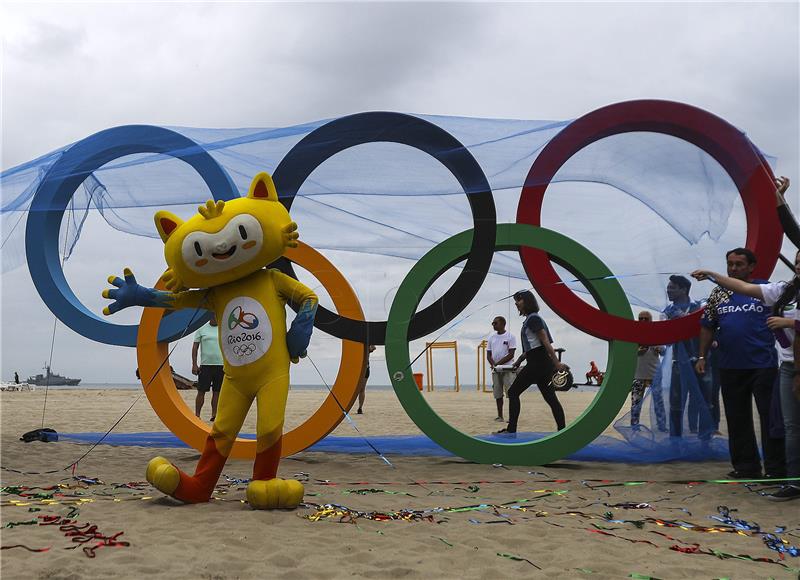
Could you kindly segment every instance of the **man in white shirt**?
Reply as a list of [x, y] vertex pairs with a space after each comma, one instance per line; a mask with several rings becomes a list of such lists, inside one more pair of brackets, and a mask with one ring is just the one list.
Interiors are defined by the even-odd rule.
[[492, 370], [493, 395], [496, 401], [498, 415], [496, 421], [504, 422], [503, 411], [503, 398], [508, 392], [509, 387], [513, 382], [515, 375], [513, 368], [509, 363], [513, 363], [516, 346], [516, 341], [513, 335], [506, 330], [506, 320], [501, 316], [496, 316], [491, 323], [495, 332], [488, 337], [487, 358]]

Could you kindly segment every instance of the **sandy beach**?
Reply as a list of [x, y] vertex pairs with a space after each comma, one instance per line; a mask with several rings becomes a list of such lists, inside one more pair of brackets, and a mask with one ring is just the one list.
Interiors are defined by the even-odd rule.
[[[211, 503], [186, 506], [165, 497], [143, 481], [147, 460], [161, 454], [191, 472], [199, 454], [191, 449], [98, 446], [81, 461], [74, 473], [62, 470], [90, 449], [77, 443], [22, 443], [18, 436], [42, 425], [44, 389], [33, 392], [0, 393], [2, 428], [2, 574], [4, 578], [281, 578], [407, 577], [484, 578], [797, 578], [800, 558], [781, 558], [759, 535], [737, 531], [709, 517], [719, 515], [718, 506], [729, 506], [732, 517], [759, 524], [765, 532], [786, 528], [780, 535], [794, 546], [800, 544], [800, 517], [795, 505], [770, 502], [742, 484], [685, 483], [722, 478], [731, 468], [726, 462], [635, 464], [566, 461], [530, 468], [472, 464], [459, 458], [390, 456], [391, 468], [375, 454], [352, 455], [303, 452], [282, 461], [279, 476], [305, 480], [306, 504], [294, 511], [254, 511], [244, 501], [244, 484], [234, 481], [250, 477], [250, 461], [229, 460]], [[114, 433], [165, 431], [140, 390], [50, 390], [43, 424], [62, 433], [105, 431], [136, 401]], [[467, 433], [487, 433], [497, 428], [491, 394], [465, 390], [459, 393], [439, 391], [425, 395], [439, 414]], [[364, 415], [352, 416], [364, 436], [420, 434], [390, 390], [369, 390]], [[292, 390], [287, 411], [287, 430], [301, 422], [324, 400], [325, 391]], [[551, 430], [552, 417], [536, 392], [523, 397], [522, 430]], [[594, 395], [574, 392], [561, 396], [568, 418], [575, 417]], [[84, 532], [92, 526], [96, 537], [82, 545], [69, 532]], [[344, 421], [333, 434], [355, 437], [354, 427]], [[72, 528], [42, 523], [64, 523], [53, 516], [72, 519]], [[254, 409], [243, 429], [254, 433]], [[192, 406], [194, 391], [182, 391], [185, 400]], [[129, 545], [92, 547], [104, 543], [129, 542]]]

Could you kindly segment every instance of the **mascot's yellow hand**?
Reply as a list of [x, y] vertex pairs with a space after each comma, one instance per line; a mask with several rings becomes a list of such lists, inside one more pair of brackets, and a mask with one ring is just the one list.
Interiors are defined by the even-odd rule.
[[167, 289], [173, 292], [176, 292], [184, 286], [179, 276], [171, 269], [167, 269], [167, 271], [162, 275], [161, 280], [164, 282]]
[[298, 242], [299, 234], [296, 230], [299, 228], [295, 222], [291, 222], [282, 228], [282, 232], [284, 240], [285, 246], [293, 248], [298, 247]]

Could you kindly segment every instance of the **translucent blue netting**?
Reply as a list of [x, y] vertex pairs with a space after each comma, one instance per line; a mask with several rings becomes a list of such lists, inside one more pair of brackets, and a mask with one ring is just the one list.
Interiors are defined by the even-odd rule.
[[[559, 171], [545, 199], [543, 225], [575, 238], [604, 260], [619, 277], [632, 303], [658, 310], [663, 306], [667, 274], [717, 262], [722, 251], [744, 242], [745, 227], [735, 186], [716, 161], [694, 146], [672, 137], [650, 133], [629, 133], [600, 140], [579, 152]], [[460, 186], [450, 173], [433, 158], [409, 146], [372, 142], [343, 151], [321, 165], [303, 185], [291, 210], [303, 240], [319, 250], [332, 249], [417, 259], [435, 244], [472, 225], [470, 210]], [[135, 235], [157, 237], [151, 218], [156, 209], [167, 208], [187, 217], [211, 195], [198, 176], [184, 163], [162, 155], [145, 154], [123, 157], [94, 172], [73, 197], [61, 235], [67, 258], [75, 249], [88, 211], [98, 211], [111, 227]], [[495, 195], [499, 222], [515, 222], [520, 190], [532, 163], [545, 144], [569, 122], [487, 119], [420, 115], [455, 136], [479, 162]], [[172, 128], [201, 144], [228, 171], [240, 192], [246, 192], [253, 175], [263, 170], [272, 172], [292, 146], [327, 120], [283, 128], [249, 129]], [[2, 266], [4, 273], [24, 264], [25, 217], [39, 182], [68, 146], [3, 172], [0, 177], [2, 230]], [[522, 279], [526, 278], [517, 257], [499, 254], [492, 265], [492, 272]]]
[[[557, 174], [545, 198], [542, 224], [578, 240], [603, 260], [619, 278], [632, 304], [660, 311], [665, 303], [664, 290], [669, 273], [685, 273], [698, 266], [718, 263], [726, 250], [745, 242], [745, 226], [736, 187], [715, 160], [692, 145], [672, 137], [649, 133], [631, 133], [602, 139], [577, 153]], [[299, 192], [291, 211], [304, 241], [319, 250], [330, 249], [417, 259], [438, 242], [473, 225], [469, 207], [459, 184], [448, 171], [426, 153], [398, 144], [372, 143], [342, 151], [314, 171]], [[94, 172], [73, 197], [62, 230], [61, 244], [68, 258], [75, 250], [88, 212], [97, 210], [111, 227], [134, 235], [157, 237], [151, 216], [161, 207], [188, 216], [211, 195], [199, 177], [185, 164], [163, 155], [134, 155], [117, 160]], [[687, 355], [678, 348], [675, 366], [669, 353], [644, 401], [639, 428], [631, 429], [629, 413], [614, 425], [626, 440], [603, 437], [573, 458], [627, 461], [664, 461], [674, 459], [724, 459], [724, 439], [708, 437], [712, 402], [690, 368]], [[485, 119], [420, 115], [455, 136], [479, 162], [494, 193], [499, 222], [515, 222], [520, 190], [537, 153], [569, 122]], [[201, 144], [229, 173], [240, 192], [245, 193], [253, 176], [262, 170], [272, 172], [292, 146], [327, 120], [283, 128], [251, 129], [171, 128]], [[24, 265], [25, 218], [36, 188], [47, 171], [68, 146], [3, 172], [0, 176], [3, 272]], [[423, 435], [414, 437], [370, 438], [395, 452], [440, 453]], [[492, 264], [492, 272], [521, 279], [526, 277], [516, 256], [498, 254]], [[320, 450], [350, 449], [355, 438], [327, 438]], [[676, 402], [687, 410], [673, 416], [672, 427], [680, 423], [682, 437], [670, 437], [670, 408]], [[652, 404], [656, 392], [662, 394], [667, 432], [659, 430], [660, 406]], [[146, 446], [141, 437], [111, 434], [111, 443], [131, 439]], [[570, 284], [577, 291], [584, 292], [582, 285]]]
[[629, 452], [636, 456], [647, 457], [671, 456], [675, 458], [716, 459], [723, 450], [721, 459], [727, 459], [727, 440], [720, 435], [720, 403], [720, 388], [717, 369], [713, 367], [713, 358], [702, 376], [694, 371], [694, 361], [697, 354], [697, 339], [668, 346], [652, 381], [640, 403], [636, 406], [631, 400], [630, 411], [614, 423], [614, 427], [625, 439], [630, 447]]

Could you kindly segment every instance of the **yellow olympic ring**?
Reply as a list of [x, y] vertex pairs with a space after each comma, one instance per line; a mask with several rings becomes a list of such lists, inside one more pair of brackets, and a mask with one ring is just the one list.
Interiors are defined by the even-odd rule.
[[[145, 308], [140, 322], [137, 340], [137, 356], [141, 379], [151, 406], [167, 428], [189, 446], [202, 451], [211, 427], [195, 416], [179, 394], [171, 374], [168, 356], [168, 342], [157, 342], [157, 334], [164, 312], [162, 308]], [[330, 393], [322, 404], [305, 422], [284, 435], [281, 456], [286, 457], [303, 450], [325, 437], [345, 418], [338, 404], [349, 410], [364, 383], [368, 359], [368, 345], [343, 339], [342, 354], [336, 379]], [[322, 254], [300, 241], [299, 247], [286, 250], [285, 257], [307, 270], [317, 278], [330, 295], [339, 315], [363, 321], [364, 314], [355, 292], [340, 272]], [[255, 458], [256, 440], [237, 438], [230, 455], [235, 458]], [[163, 283], [159, 280], [156, 289], [163, 289]]]

